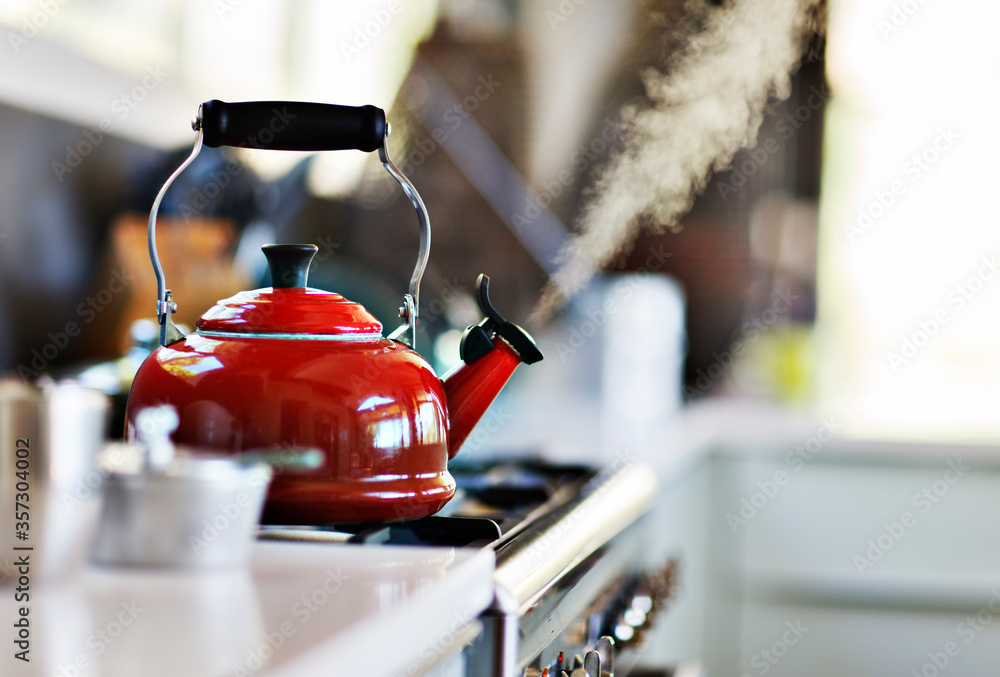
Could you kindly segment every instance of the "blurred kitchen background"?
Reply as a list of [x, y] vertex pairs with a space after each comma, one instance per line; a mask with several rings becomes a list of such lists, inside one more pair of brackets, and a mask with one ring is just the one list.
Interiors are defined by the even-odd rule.
[[[660, 648], [672, 660], [738, 626], [740, 641], [706, 661], [711, 675], [744, 671], [783, 626], [805, 613], [816, 649], [781, 663], [788, 675], [822, 663], [838, 670], [920, 668], [997, 579], [995, 444], [1000, 434], [995, 405], [1000, 387], [1000, 237], [994, 199], [1000, 127], [996, 124], [999, 5], [981, 0], [830, 0], [826, 3], [683, 0], [369, 0], [347, 3], [250, 0], [4, 0], [0, 13], [0, 371], [29, 378], [72, 376], [124, 398], [131, 375], [150, 346], [155, 284], [145, 244], [146, 218], [157, 189], [194, 143], [189, 122], [203, 100], [302, 100], [385, 107], [392, 126], [389, 150], [420, 191], [431, 215], [434, 242], [423, 288], [421, 351], [443, 370], [457, 360], [458, 335], [478, 318], [471, 294], [478, 273], [492, 275], [490, 293], [499, 311], [536, 334], [547, 360], [518, 376], [466, 447], [611, 463], [638, 456], [669, 464], [675, 449], [720, 432], [728, 441], [719, 458], [664, 486], [667, 542], [685, 551], [690, 574]], [[190, 325], [219, 298], [268, 284], [258, 246], [268, 242], [312, 242], [320, 246], [310, 283], [360, 301], [391, 329], [417, 253], [413, 208], [371, 155], [354, 152], [316, 154], [207, 149], [170, 192], [161, 214], [160, 251], [182, 322]], [[696, 191], [678, 222], [664, 222], [657, 207], [634, 216], [636, 234], [595, 264], [598, 274], [555, 313], [538, 312], [538, 303], [611, 164], [639, 138], [629, 132], [656, 96], [651, 69], [667, 80], [661, 128], [695, 148], [714, 148], [704, 130], [727, 115], [748, 120], [739, 144], [690, 172]], [[922, 486], [934, 486], [955, 444], [976, 444], [977, 475], [911, 539], [873, 577], [856, 570], [856, 558]], [[670, 81], [671, 73], [699, 72], [740, 93], [741, 77], [773, 66], [761, 56], [773, 42], [792, 44], [803, 56], [790, 72], [756, 75], [776, 84], [762, 111], [698, 107], [698, 82]], [[726, 519], [776, 471], [790, 472], [785, 451], [821, 449], [832, 438], [866, 442], [814, 467], [780, 498], [786, 503], [740, 532]], [[688, 106], [707, 126], [670, 127], [671, 113]], [[730, 452], [762, 436], [772, 440], [763, 459]], [[897, 453], [874, 442], [945, 444]], [[695, 410], [680, 429], [671, 426], [678, 412]], [[655, 192], [659, 177], [635, 174]], [[697, 418], [721, 402], [725, 413]], [[787, 418], [823, 422], [788, 427]], [[671, 165], [669, 143], [658, 162]]]
[[[728, 9], [702, 2], [475, 2], [340, 3], [220, 0], [216, 3], [11, 1], [0, 8], [6, 44], [0, 56], [0, 368], [25, 375], [77, 373], [88, 365], [118, 358], [144, 337], [133, 321], [150, 316], [152, 279], [141, 234], [152, 196], [193, 141], [188, 123], [202, 100], [290, 99], [378, 105], [391, 111], [393, 153], [424, 195], [434, 222], [434, 248], [424, 294], [425, 355], [437, 350], [442, 365], [450, 362], [458, 330], [474, 318], [469, 292], [478, 272], [492, 273], [500, 305], [539, 333], [547, 327], [527, 319], [608, 158], [622, 149], [628, 110], [643, 109], [643, 69], [664, 72], [713, 52], [705, 16]], [[774, 97], [729, 167], [724, 157], [685, 216], [668, 227], [647, 216], [637, 237], [601, 267], [606, 275], [649, 270], [677, 281], [684, 301], [683, 346], [669, 361], [683, 360], [683, 400], [722, 394], [767, 398], [842, 416], [849, 434], [900, 439], [985, 440], [999, 429], [991, 405], [999, 363], [993, 356], [1000, 326], [990, 310], [997, 299], [990, 179], [998, 131], [988, 116], [995, 98], [986, 73], [998, 54], [974, 17], [993, 8], [968, 1], [969, 10], [840, 0], [829, 4], [828, 32], [801, 36], [805, 59], [793, 72], [787, 98]], [[259, 243], [307, 241], [321, 245], [315, 282], [361, 300], [390, 325], [415, 254], [416, 229], [410, 208], [372, 157], [357, 152], [317, 154], [212, 151], [171, 191], [161, 235], [168, 278], [188, 324], [217, 299], [263, 283]], [[587, 310], [579, 298], [554, 320]]]

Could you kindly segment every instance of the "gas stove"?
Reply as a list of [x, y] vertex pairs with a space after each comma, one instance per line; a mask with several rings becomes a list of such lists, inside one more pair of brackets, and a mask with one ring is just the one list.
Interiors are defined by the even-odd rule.
[[437, 515], [414, 520], [374, 525], [267, 525], [261, 528], [260, 539], [337, 543], [349, 546], [408, 545], [492, 549], [496, 559], [493, 605], [475, 622], [462, 643], [461, 673], [470, 677], [591, 676], [628, 675], [639, 654], [644, 632], [667, 603], [676, 580], [676, 562], [643, 563], [644, 544], [648, 537], [647, 513], [653, 502], [655, 483], [653, 469], [640, 463], [605, 469], [525, 460], [454, 464], [450, 469], [458, 486], [455, 498]]
[[411, 545], [464, 547], [501, 547], [544, 516], [556, 514], [597, 477], [597, 472], [585, 466], [558, 465], [537, 461], [514, 461], [453, 464], [449, 468], [457, 484], [456, 494], [443, 510], [429, 517], [388, 523], [312, 525], [263, 525], [260, 536], [263, 540], [290, 540], [360, 544]]

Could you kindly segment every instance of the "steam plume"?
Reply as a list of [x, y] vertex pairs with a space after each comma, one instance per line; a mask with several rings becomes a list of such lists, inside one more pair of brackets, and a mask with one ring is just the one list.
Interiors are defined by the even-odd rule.
[[736, 0], [731, 7], [707, 10], [704, 31], [693, 37], [694, 42], [667, 74], [652, 68], [642, 76], [652, 106], [639, 111], [626, 111], [625, 149], [612, 157], [595, 185], [579, 219], [579, 233], [560, 256], [561, 267], [548, 284], [531, 318], [541, 323], [588, 283], [593, 271], [608, 263], [634, 238], [640, 226], [640, 217], [648, 216], [663, 226], [674, 226], [706, 184], [713, 169], [719, 172], [729, 166], [736, 152], [755, 143], [769, 97], [784, 99], [790, 95], [790, 75], [801, 59], [806, 34], [820, 29], [823, 0]]

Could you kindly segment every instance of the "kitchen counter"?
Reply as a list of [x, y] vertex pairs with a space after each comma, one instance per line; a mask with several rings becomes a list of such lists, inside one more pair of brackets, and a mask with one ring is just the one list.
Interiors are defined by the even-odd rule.
[[0, 674], [19, 676], [134, 676], [253, 675], [263, 677], [322, 674], [379, 676], [420, 675], [448, 656], [468, 634], [469, 626], [492, 601], [493, 550], [296, 543], [256, 542], [251, 566], [239, 571], [198, 574], [89, 567], [72, 581], [60, 585], [31, 582], [30, 600], [30, 664], [13, 658], [18, 649], [13, 643], [19, 606], [13, 586], [0, 587], [0, 618], [4, 628]]

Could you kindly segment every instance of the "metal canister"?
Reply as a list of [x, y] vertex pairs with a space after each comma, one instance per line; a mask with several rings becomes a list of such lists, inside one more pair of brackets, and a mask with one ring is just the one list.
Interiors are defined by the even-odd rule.
[[96, 563], [111, 565], [205, 569], [239, 566], [248, 560], [271, 473], [269, 466], [243, 467], [231, 459], [178, 457], [162, 472], [112, 472], [105, 483], [101, 516], [93, 548], [93, 558]]
[[2, 379], [0, 383], [0, 583], [16, 582], [24, 575], [31, 580], [62, 577], [73, 573], [83, 560], [93, 532], [99, 505], [102, 474], [97, 470], [96, 457], [104, 441], [109, 402], [103, 393], [72, 383], [50, 383], [39, 386], [12, 379]]
[[93, 547], [93, 561], [105, 565], [207, 569], [238, 566], [247, 562], [272, 471], [265, 461], [253, 462], [252, 457], [238, 458], [199, 455], [189, 450], [175, 448], [170, 439], [180, 420], [172, 406], [143, 409], [136, 417], [139, 444], [110, 446], [111, 453], [119, 452], [124, 462], [108, 476], [104, 484], [101, 514]]

